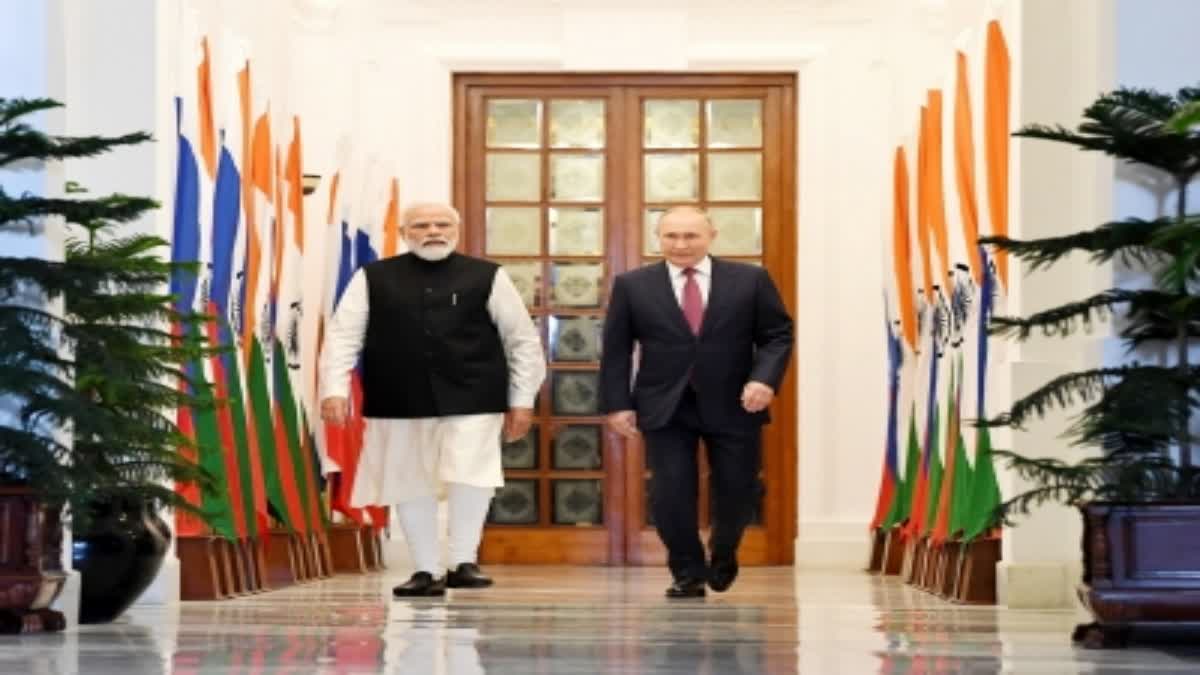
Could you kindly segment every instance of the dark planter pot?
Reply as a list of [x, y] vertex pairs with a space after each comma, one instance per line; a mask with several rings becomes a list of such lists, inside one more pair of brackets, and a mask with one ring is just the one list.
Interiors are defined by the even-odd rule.
[[1132, 638], [1196, 641], [1200, 628], [1200, 504], [1135, 504], [1091, 503], [1081, 507], [1084, 521], [1083, 542], [1084, 579], [1078, 590], [1080, 599], [1096, 619], [1094, 624], [1079, 626], [1074, 639], [1090, 647], [1123, 646]]
[[114, 620], [139, 598], [157, 576], [169, 547], [170, 529], [154, 510], [144, 503], [120, 503], [116, 504], [96, 504], [91, 507], [93, 519], [88, 531], [73, 534], [73, 566], [81, 575], [80, 623], [100, 623]]
[[26, 486], [0, 485], [0, 634], [60, 631], [65, 627], [64, 615], [49, 608], [62, 590], [66, 577], [62, 567], [62, 529], [59, 510], [42, 504], [33, 490]]

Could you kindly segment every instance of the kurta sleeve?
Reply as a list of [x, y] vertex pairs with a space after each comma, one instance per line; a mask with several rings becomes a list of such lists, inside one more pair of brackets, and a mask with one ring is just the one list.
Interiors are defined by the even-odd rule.
[[510, 407], [531, 408], [546, 376], [545, 356], [538, 331], [529, 314], [519, 293], [507, 273], [502, 269], [497, 269], [487, 307], [504, 345], [509, 371], [509, 387], [508, 398]]
[[369, 305], [365, 274], [361, 269], [355, 272], [338, 303], [327, 331], [320, 359], [321, 399], [332, 397], [348, 397], [350, 390], [350, 375], [358, 360], [363, 344], [368, 321]]

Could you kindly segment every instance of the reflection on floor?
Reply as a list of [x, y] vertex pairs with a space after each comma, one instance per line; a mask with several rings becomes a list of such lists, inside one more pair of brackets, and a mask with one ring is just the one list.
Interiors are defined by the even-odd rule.
[[669, 601], [661, 596], [667, 581], [662, 570], [639, 568], [490, 567], [499, 585], [486, 591], [455, 591], [444, 601], [401, 602], [390, 599], [390, 587], [408, 575], [341, 576], [328, 581], [233, 601], [138, 608], [114, 624], [84, 627], [66, 634], [3, 638], [0, 644], [0, 673], [55, 674], [244, 673], [399, 673], [417, 675], [652, 672], [689, 674], [774, 673], [1100, 673], [1200, 673], [1200, 649], [1087, 651], [1070, 646], [1069, 631], [1082, 618], [1074, 613], [955, 607], [890, 581], [857, 574], [770, 568], [746, 568], [731, 592], [691, 601]]

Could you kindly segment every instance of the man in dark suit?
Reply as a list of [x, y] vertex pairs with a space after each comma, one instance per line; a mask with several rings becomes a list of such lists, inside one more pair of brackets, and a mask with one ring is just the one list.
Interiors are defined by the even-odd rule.
[[[711, 258], [707, 252], [717, 233], [705, 212], [695, 207], [675, 207], [662, 216], [656, 228], [665, 262], [626, 272], [615, 279], [605, 321], [601, 378], [602, 405], [611, 428], [628, 439], [644, 438], [647, 461], [652, 471], [653, 517], [667, 551], [674, 582], [666, 592], [668, 598], [704, 596], [706, 583], [717, 592], [727, 590], [738, 573], [736, 550], [760, 498], [761, 426], [769, 420], [767, 410], [783, 377], [793, 345], [793, 323], [768, 273], [756, 266]], [[698, 487], [697, 446], [701, 438], [707, 446], [715, 504], [710, 566], [698, 533], [697, 497]], [[641, 347], [636, 376], [631, 386], [634, 343]]]

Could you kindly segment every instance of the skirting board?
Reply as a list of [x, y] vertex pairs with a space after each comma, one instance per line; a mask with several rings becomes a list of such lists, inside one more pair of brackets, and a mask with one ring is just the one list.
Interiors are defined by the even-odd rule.
[[867, 564], [870, 547], [868, 522], [802, 522], [798, 526], [798, 535], [794, 545], [794, 564], [796, 568], [814, 569], [863, 570]]
[[1082, 563], [1078, 561], [1062, 562], [1018, 563], [1002, 561], [997, 565], [997, 599], [999, 604], [1012, 609], [1077, 609], [1081, 607], [1076, 597], [1076, 588], [1082, 578]]

